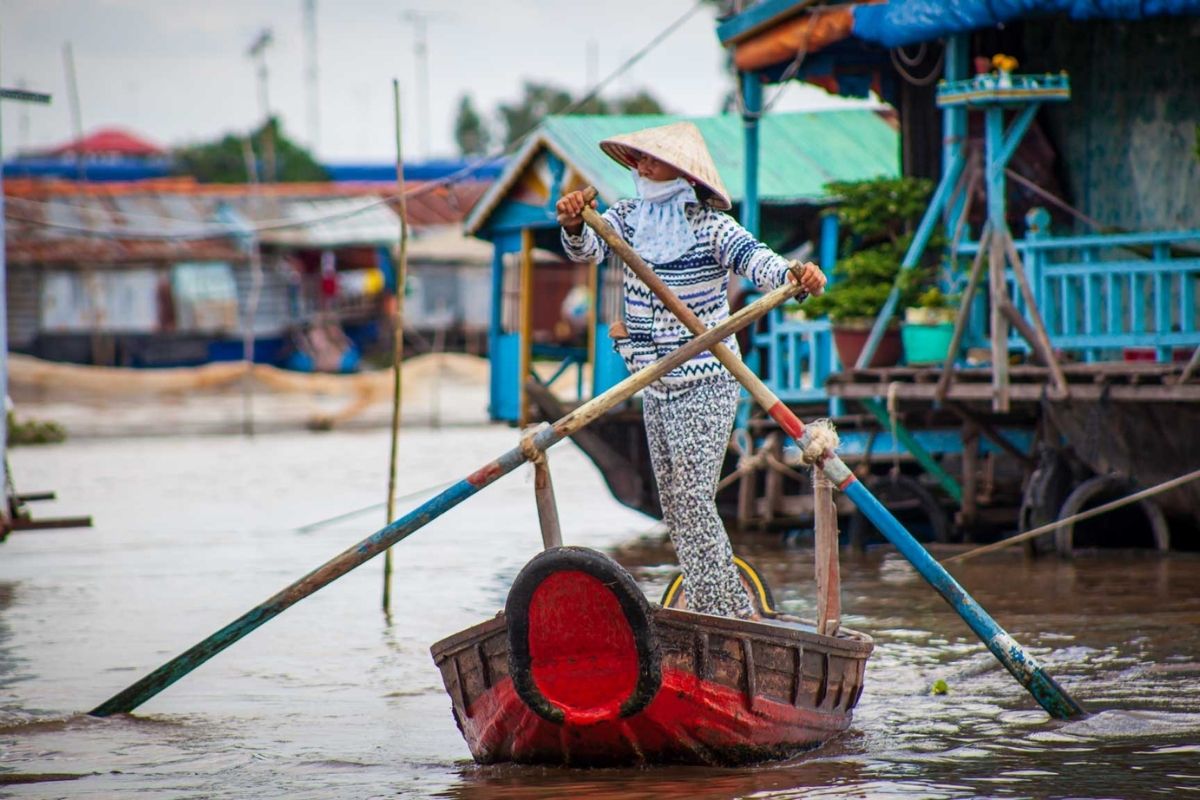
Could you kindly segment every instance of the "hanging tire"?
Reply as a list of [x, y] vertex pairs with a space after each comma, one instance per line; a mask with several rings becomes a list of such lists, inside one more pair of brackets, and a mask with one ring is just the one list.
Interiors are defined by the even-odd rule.
[[[1072, 491], [1060, 509], [1057, 519], [1064, 519], [1074, 515], [1085, 509], [1089, 502], [1111, 495], [1127, 495], [1136, 490], [1124, 476], [1112, 474], [1096, 476], [1083, 482]], [[1170, 546], [1169, 525], [1160, 507], [1150, 497], [1136, 502], [1150, 526], [1156, 550], [1166, 552]], [[1071, 557], [1074, 549], [1074, 523], [1058, 528], [1055, 532], [1055, 544], [1058, 554], [1063, 557]]]
[[[903, 475], [873, 476], [867, 479], [867, 486], [879, 501], [894, 514], [918, 540], [942, 542], [952, 541], [949, 518], [935, 496], [916, 479]], [[856, 510], [852, 516], [848, 528], [848, 533], [851, 544], [858, 549], [863, 549], [869, 537], [881, 538], [874, 526], [860, 510]], [[913, 531], [911, 523], [915, 520], [924, 520], [928, 527], [927, 535], [919, 536]]]
[[608, 556], [588, 548], [562, 547], [549, 549], [532, 559], [518, 574], [507, 597], [505, 615], [508, 622], [509, 670], [517, 694], [532, 711], [550, 722], [590, 724], [635, 715], [654, 699], [662, 683], [660, 645], [654, 630], [650, 605], [629, 573]]

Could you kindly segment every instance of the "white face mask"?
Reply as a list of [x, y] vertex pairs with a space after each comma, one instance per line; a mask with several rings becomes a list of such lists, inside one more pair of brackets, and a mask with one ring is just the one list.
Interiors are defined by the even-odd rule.
[[634, 221], [633, 246], [644, 259], [658, 264], [675, 260], [696, 245], [696, 238], [687, 219], [685, 208], [687, 203], [699, 203], [694, 189], [684, 178], [677, 178], [670, 181], [653, 181], [640, 176], [635, 169], [632, 175], [639, 195], [639, 203]]

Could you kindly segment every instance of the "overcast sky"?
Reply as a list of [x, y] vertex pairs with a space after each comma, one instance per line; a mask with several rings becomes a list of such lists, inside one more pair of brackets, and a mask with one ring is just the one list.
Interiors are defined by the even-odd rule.
[[[54, 94], [50, 107], [3, 103], [3, 154], [60, 143], [73, 137], [63, 50], [67, 41], [73, 49], [84, 132], [111, 125], [127, 128], [165, 146], [210, 139], [227, 132], [243, 133], [262, 119], [255, 67], [246, 52], [262, 28], [273, 30], [273, 42], [266, 51], [270, 106], [295, 140], [312, 144], [302, 0], [0, 0], [0, 83]], [[456, 156], [452, 123], [459, 98], [466, 92], [490, 119], [498, 102], [518, 99], [523, 80], [553, 82], [579, 94], [592, 79], [605, 77], [693, 6], [692, 0], [605, 0], [591, 4], [558, 0], [419, 0], [413, 3], [372, 0], [316, 0], [319, 127], [316, 133], [317, 156], [326, 161], [381, 161], [395, 158], [391, 79], [399, 78], [404, 103], [404, 142], [407, 157]], [[723, 69], [724, 54], [715, 37], [714, 11], [706, 5], [614, 84], [605, 96], [647, 88], [672, 112], [697, 115], [715, 113], [731, 82]], [[422, 124], [414, 24], [405, 12], [425, 15], [428, 41], [429, 110], [427, 127]], [[792, 83], [779, 98], [776, 110], [829, 106], [842, 102], [817, 89]]]

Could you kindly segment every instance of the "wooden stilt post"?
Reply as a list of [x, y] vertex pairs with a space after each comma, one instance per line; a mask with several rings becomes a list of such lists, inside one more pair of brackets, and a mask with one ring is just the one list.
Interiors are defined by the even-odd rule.
[[751, 436], [747, 436], [745, 449], [741, 456], [741, 461], [745, 466], [739, 465], [739, 469], [742, 473], [738, 483], [737, 524], [739, 529], [745, 529], [754, 517], [755, 509], [755, 499], [757, 492], [757, 470], [752, 464], [754, 442]]
[[837, 513], [833, 495], [833, 483], [821, 468], [813, 468], [812, 475], [814, 498], [814, 521], [817, 599], [817, 632], [822, 635], [835, 636], [840, 626], [841, 603]]
[[980, 434], [978, 426], [974, 422], [964, 421], [962, 432], [963, 449], [962, 456], [962, 482], [963, 492], [957, 524], [964, 527], [971, 527], [975, 524], [978, 512], [978, 463]]
[[[766, 469], [764, 479], [764, 507], [762, 517], [765, 523], [773, 522], [782, 505], [783, 477], [777, 470]], [[782, 441], [774, 434], [770, 434], [764, 445], [764, 450], [771, 456], [778, 458], [782, 457]]]
[[1008, 372], [1008, 319], [1004, 313], [1004, 305], [1008, 300], [1007, 288], [1004, 265], [1004, 253], [1003, 238], [1006, 231], [998, 229], [993, 231], [988, 249], [989, 253], [990, 303], [991, 307], [990, 322], [992, 365], [993, 411], [1000, 413], [1008, 413], [1010, 406]]

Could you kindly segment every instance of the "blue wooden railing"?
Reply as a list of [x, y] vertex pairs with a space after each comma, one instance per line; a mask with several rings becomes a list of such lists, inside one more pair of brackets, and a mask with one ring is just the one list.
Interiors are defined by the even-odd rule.
[[[1052, 346], [1089, 362], [1124, 359], [1129, 349], [1152, 349], [1156, 361], [1169, 362], [1176, 347], [1191, 349], [1200, 345], [1200, 311], [1196, 304], [1197, 287], [1200, 282], [1200, 231], [1158, 232], [1057, 237], [1038, 233], [1047, 229], [1035, 209], [1027, 238], [1016, 242]], [[987, 341], [983, 297], [972, 314], [971, 338], [976, 345]], [[1008, 284], [1013, 303], [1024, 315], [1026, 307], [1010, 272]], [[1013, 351], [1028, 352], [1029, 344], [1014, 331], [1008, 343]], [[961, 248], [962, 255], [974, 254], [977, 244]]]
[[[1053, 347], [1089, 362], [1128, 358], [1128, 350], [1145, 350], [1161, 363], [1179, 357], [1178, 349], [1200, 347], [1200, 310], [1196, 302], [1200, 279], [1200, 231], [1152, 232], [1055, 237], [1040, 232], [1048, 229], [1044, 210], [1031, 211], [1028, 236], [1016, 242]], [[840, 369], [828, 320], [794, 320], [775, 309], [753, 335], [755, 355], [769, 387], [786, 403], [819, 402], [830, 400], [824, 389], [827, 377]], [[966, 344], [980, 347], [987, 344], [987, 297], [980, 296], [971, 312]], [[1026, 306], [1010, 272], [1008, 286], [1015, 306], [1025, 315]], [[958, 250], [966, 268], [977, 249], [977, 243], [964, 243]], [[1014, 352], [1028, 352], [1029, 344], [1014, 331], [1008, 344]], [[960, 269], [957, 280], [965, 282], [965, 269]]]
[[767, 375], [766, 382], [773, 392], [786, 403], [821, 402], [829, 399], [824, 387], [828, 376], [840, 368], [833, 342], [830, 322], [826, 319], [812, 320], [796, 320], [787, 318], [778, 308], [768, 314], [765, 324], [756, 329], [752, 342], [759, 351], [759, 370]]

